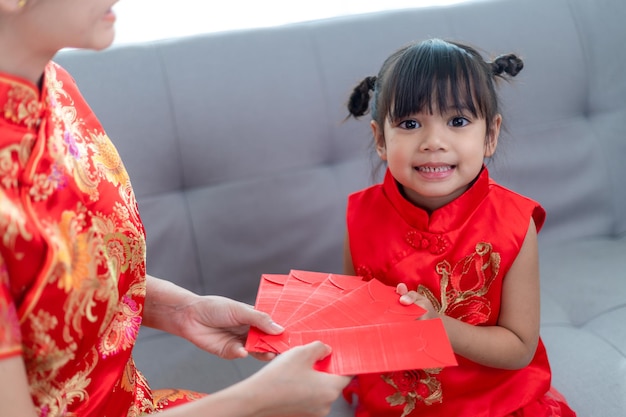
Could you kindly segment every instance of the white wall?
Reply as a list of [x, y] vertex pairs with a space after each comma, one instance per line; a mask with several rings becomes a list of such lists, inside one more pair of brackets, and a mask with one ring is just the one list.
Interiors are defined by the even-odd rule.
[[315, 0], [311, 1], [289, 0], [222, 0], [218, 1], [204, 0], [122, 0], [114, 6], [117, 17], [116, 29], [117, 29], [116, 43], [127, 43], [181, 36], [197, 33], [221, 31], [251, 27], [263, 27], [349, 14], [372, 12], [381, 10], [458, 3], [465, 0]]

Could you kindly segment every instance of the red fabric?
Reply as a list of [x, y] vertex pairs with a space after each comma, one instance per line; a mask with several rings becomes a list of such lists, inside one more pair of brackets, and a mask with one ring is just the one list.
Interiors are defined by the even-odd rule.
[[161, 411], [176, 406], [185, 404], [196, 400], [206, 396], [208, 394], [202, 394], [179, 389], [159, 389], [152, 392], [153, 400], [156, 410]]
[[[354, 194], [349, 198], [347, 215], [351, 254], [356, 273], [368, 279], [376, 278], [388, 285], [407, 284], [409, 290], [417, 290], [427, 296], [440, 311], [474, 325], [493, 325], [497, 323], [503, 279], [519, 252], [532, 216], [539, 231], [545, 219], [545, 211], [535, 202], [502, 187], [489, 178], [486, 167], [468, 191], [454, 201], [430, 214], [404, 199], [393, 177], [387, 172], [383, 183]], [[573, 416], [562, 397], [550, 394], [551, 372], [544, 346], [540, 340], [534, 359], [526, 368], [513, 371], [490, 368], [477, 364], [457, 355], [459, 366], [440, 369], [411, 370], [386, 374], [358, 375], [345, 392], [346, 398], [358, 397], [357, 417], [414, 416], [497, 417], [516, 416]]]
[[51, 63], [46, 66], [41, 92], [30, 82], [8, 75], [0, 75], [0, 234], [3, 238], [0, 245], [0, 358], [21, 354], [25, 363], [33, 400], [41, 416], [124, 416], [152, 412], [156, 409], [149, 386], [135, 367], [131, 354], [141, 322], [145, 295], [145, 236], [129, 178], [115, 149], [93, 113], [80, 94], [72, 78], [58, 65]]

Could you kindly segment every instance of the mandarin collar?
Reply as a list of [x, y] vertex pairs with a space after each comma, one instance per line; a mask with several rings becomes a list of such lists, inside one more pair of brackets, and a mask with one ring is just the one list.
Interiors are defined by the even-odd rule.
[[39, 126], [43, 118], [46, 107], [45, 103], [47, 95], [45, 85], [46, 76], [44, 75], [41, 92], [37, 86], [32, 82], [10, 74], [0, 73], [0, 117], [12, 124], [24, 127], [30, 130], [36, 130]]
[[401, 193], [397, 182], [388, 169], [386, 171], [383, 184], [383, 191], [387, 198], [395, 209], [408, 224], [417, 229], [434, 233], [443, 233], [461, 227], [479, 205], [488, 192], [490, 180], [487, 168], [483, 164], [483, 168], [468, 190], [454, 200], [430, 213], [407, 200]]

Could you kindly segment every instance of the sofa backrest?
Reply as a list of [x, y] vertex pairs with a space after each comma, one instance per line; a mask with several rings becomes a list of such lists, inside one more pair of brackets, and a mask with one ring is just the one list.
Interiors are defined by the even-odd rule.
[[597, 236], [615, 236], [626, 233], [626, 195], [624, 191], [626, 143], [624, 124], [626, 117], [626, 34], [623, 23], [626, 17], [626, 2], [619, 0], [477, 0], [452, 6], [420, 8], [344, 17], [269, 28], [217, 33], [132, 45], [120, 45], [102, 52], [64, 51], [55, 58], [73, 74], [117, 147], [132, 178], [148, 234], [148, 272], [176, 281], [194, 291], [218, 293], [253, 303], [260, 273], [286, 273], [293, 268], [341, 273], [346, 195], [370, 184], [373, 165], [369, 119], [344, 121], [346, 100], [353, 86], [366, 75], [374, 75], [390, 53], [411, 40], [438, 37], [470, 43], [492, 55], [514, 51], [524, 58], [526, 67], [514, 81], [500, 87], [507, 129], [495, 160], [489, 164], [493, 176], [504, 185], [538, 200], [549, 211], [541, 241], [555, 242]]

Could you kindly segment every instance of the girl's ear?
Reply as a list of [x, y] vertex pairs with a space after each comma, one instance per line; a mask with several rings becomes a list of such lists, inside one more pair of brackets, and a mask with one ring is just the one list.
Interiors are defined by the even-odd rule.
[[386, 149], [384, 135], [384, 131], [382, 127], [380, 127], [376, 121], [372, 120], [370, 124], [371, 126], [375, 143], [376, 151], [380, 158], [384, 161], [388, 160], [387, 159]]
[[485, 149], [485, 157], [490, 157], [494, 155], [498, 142], [499, 135], [501, 127], [502, 120], [502, 116], [498, 113], [494, 118], [489, 132], [487, 132], [487, 135]]

